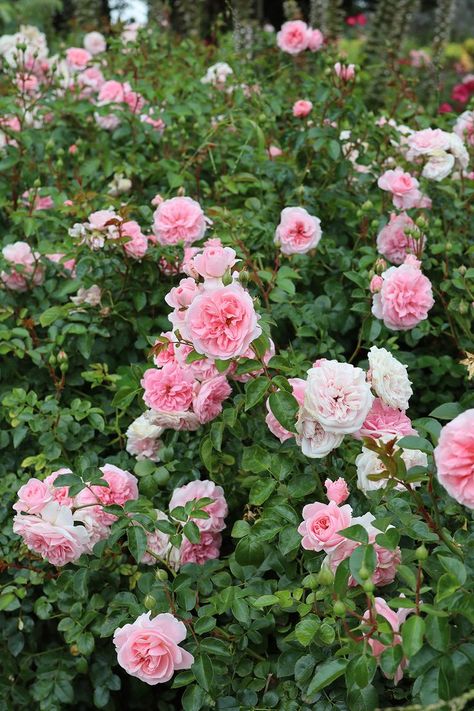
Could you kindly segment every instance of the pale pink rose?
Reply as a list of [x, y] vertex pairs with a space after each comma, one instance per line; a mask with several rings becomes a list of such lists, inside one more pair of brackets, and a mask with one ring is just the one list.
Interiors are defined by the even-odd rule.
[[180, 565], [184, 565], [188, 563], [194, 563], [202, 566], [208, 560], [219, 558], [222, 537], [220, 533], [202, 532], [199, 543], [191, 543], [188, 539], [184, 538], [179, 551]]
[[85, 303], [92, 306], [96, 306], [100, 304], [101, 300], [101, 288], [97, 285], [93, 285], [86, 289], [82, 287], [78, 290], [77, 295], [69, 298], [75, 305], [80, 305]]
[[84, 525], [74, 526], [73, 514], [68, 507], [63, 506], [52, 500], [42, 508], [40, 515], [26, 515], [17, 513], [13, 522], [13, 531], [22, 537], [26, 546], [33, 552], [39, 555], [52, 564], [59, 567], [76, 560], [85, 552], [88, 544], [89, 537]]
[[234, 283], [227, 286], [220, 287], [206, 291], [198, 295], [187, 309], [181, 332], [184, 339], [192, 342], [196, 351], [208, 357], [227, 360], [244, 354], [251, 342], [261, 334], [261, 329], [258, 325], [259, 317], [255, 311], [252, 299], [240, 284]]
[[416, 230], [414, 221], [405, 213], [398, 214], [392, 213], [389, 222], [379, 233], [377, 237], [377, 248], [380, 254], [393, 263], [397, 265], [402, 264], [409, 253], [420, 254], [424, 247], [426, 238], [420, 235], [420, 239], [416, 239], [412, 236], [406, 235], [406, 230]]
[[305, 456], [318, 459], [323, 458], [340, 445], [344, 438], [344, 434], [329, 432], [324, 429], [319, 422], [302, 407], [300, 410], [296, 426], [297, 433], [296, 437], [296, 441]]
[[206, 279], [219, 279], [224, 276], [227, 270], [232, 268], [236, 262], [236, 254], [235, 250], [229, 247], [215, 246], [205, 246], [203, 251], [195, 256], [193, 260], [195, 269], [199, 275]]
[[434, 304], [431, 282], [418, 268], [409, 264], [403, 264], [397, 267], [390, 267], [382, 276], [384, 281], [380, 292], [373, 295], [372, 314], [377, 318], [382, 319], [386, 327], [393, 331], [404, 330], [409, 330], [428, 317], [428, 313]]
[[63, 253], [55, 253], [51, 254], [44, 255], [53, 263], [60, 264], [66, 271], [71, 272], [71, 276], [75, 277], [75, 270], [76, 260], [72, 259], [64, 260], [65, 254]]
[[[393, 631], [393, 639], [391, 645], [387, 645], [372, 636], [368, 637], [368, 642], [371, 648], [373, 654], [379, 664], [381, 655], [385, 650], [391, 646], [401, 645], [402, 640], [399, 631], [402, 624], [411, 613], [415, 612], [414, 608], [402, 608], [396, 611], [392, 610], [387, 604], [383, 598], [375, 597], [374, 601], [375, 615], [382, 617], [388, 622]], [[406, 657], [403, 657], [394, 675], [383, 674], [388, 678], [393, 678], [395, 686], [402, 679], [404, 670], [408, 664]], [[364, 613], [363, 619], [369, 624], [372, 625], [370, 609]]]
[[163, 428], [156, 425], [153, 420], [153, 411], [146, 411], [131, 423], [125, 434], [127, 441], [126, 447], [127, 451], [139, 461], [145, 460], [160, 461], [160, 450], [163, 445], [160, 437], [163, 432]]
[[148, 246], [148, 241], [146, 236], [141, 231], [141, 229], [137, 222], [133, 221], [128, 221], [121, 224], [120, 229], [120, 233], [121, 237], [126, 237], [130, 239], [123, 245], [127, 255], [135, 259], [142, 259], [146, 254]]
[[137, 92], [131, 90], [127, 88], [124, 94], [124, 101], [132, 112], [135, 114], [139, 114], [143, 109], [145, 105], [145, 101], [142, 95]]
[[189, 245], [203, 237], [207, 227], [206, 218], [199, 203], [189, 197], [177, 197], [162, 201], [154, 213], [154, 219], [153, 230], [158, 242], [163, 245], [174, 245], [184, 241], [184, 245]]
[[201, 251], [197, 248], [189, 247], [184, 247], [184, 253], [183, 260], [179, 268], [180, 271], [195, 279], [200, 278], [194, 266], [194, 257]]
[[423, 197], [418, 189], [419, 184], [417, 179], [405, 172], [399, 167], [394, 170], [389, 170], [379, 177], [378, 182], [379, 188], [392, 194], [393, 202], [394, 206], [400, 209], [408, 209], [418, 206]]
[[201, 358], [190, 363], [186, 363], [186, 360], [189, 354], [193, 351], [192, 347], [185, 344], [181, 344], [175, 348], [175, 357], [176, 361], [182, 368], [189, 369], [197, 381], [201, 382], [215, 377], [219, 375], [219, 372], [216, 367], [213, 359], [205, 358]]
[[272, 160], [282, 155], [284, 153], [283, 152], [279, 147], [274, 145], [270, 145], [268, 149], [268, 154], [270, 159]]
[[193, 278], [189, 277], [181, 279], [178, 286], [171, 289], [171, 290], [165, 297], [165, 301], [168, 305], [177, 310], [187, 309], [196, 297], [201, 293], [201, 289]]
[[96, 55], [102, 53], [106, 50], [106, 42], [105, 38], [101, 33], [96, 31], [93, 31], [88, 33], [84, 36], [83, 43], [85, 49], [92, 55]]
[[[267, 413], [265, 421], [271, 433], [283, 443], [285, 441], [295, 436], [293, 433], [285, 429], [279, 422], [273, 414], [270, 407], [268, 398], [266, 402]], [[298, 378], [290, 378], [288, 381], [292, 388], [292, 394], [298, 402], [301, 407], [304, 400], [304, 395], [306, 384], [305, 380]]]
[[406, 139], [410, 150], [407, 154], [408, 161], [419, 156], [432, 154], [432, 152], [449, 150], [450, 144], [450, 137], [448, 133], [439, 129], [435, 129], [427, 128], [413, 133]]
[[53, 498], [49, 487], [47, 483], [32, 477], [28, 482], [19, 489], [17, 495], [19, 500], [13, 504], [13, 509], [18, 512], [22, 512], [32, 514], [40, 514], [43, 509]]
[[222, 404], [224, 400], [228, 398], [232, 390], [224, 375], [218, 375], [203, 382], [196, 387], [193, 399], [193, 409], [202, 424], [209, 422], [217, 417], [222, 411]]
[[401, 562], [401, 553], [398, 547], [394, 550], [389, 550], [382, 547], [376, 543], [374, 544], [375, 536], [378, 532], [378, 531], [372, 536], [369, 535], [369, 542], [375, 545], [374, 547], [376, 558], [376, 567], [372, 579], [375, 586], [383, 586], [392, 583], [396, 577], [397, 567]]
[[338, 506], [346, 501], [350, 494], [347, 484], [344, 479], [341, 477], [334, 481], [328, 479], [323, 483], [326, 489], [328, 500], [333, 502]]
[[[166, 125], [163, 119], [159, 117], [156, 117], [150, 114], [144, 114], [140, 116], [140, 120], [145, 123], [151, 126], [161, 135], [164, 131]], [[153, 205], [153, 200], [152, 203]]]
[[[161, 367], [168, 363], [175, 363], [177, 362], [175, 349], [177, 344], [176, 343], [175, 337], [173, 332], [164, 332], [160, 334], [160, 338], [154, 344], [154, 348], [160, 345], [160, 350], [153, 356], [153, 360], [156, 366], [160, 368]], [[161, 339], [163, 338], [167, 339], [166, 343]]]
[[78, 85], [82, 87], [86, 87], [94, 91], [99, 91], [104, 84], [105, 80], [101, 71], [96, 67], [87, 67], [84, 71], [80, 73], [77, 79]]
[[467, 142], [470, 146], [474, 145], [474, 111], [466, 111], [461, 114], [458, 117], [453, 128], [454, 133], [462, 140]]
[[69, 486], [58, 487], [53, 484], [59, 475], [72, 473], [70, 469], [66, 468], [61, 468], [53, 472], [45, 478], [44, 482], [49, 488], [53, 499], [63, 506], [73, 507], [74, 503], [74, 499], [69, 496]]
[[117, 221], [121, 222], [121, 218], [112, 210], [100, 210], [89, 214], [88, 221], [91, 228], [97, 230], [106, 230], [110, 225], [114, 225]]
[[106, 464], [99, 469], [102, 473], [102, 478], [108, 485], [107, 487], [95, 485], [90, 486], [82, 490], [76, 497], [76, 506], [90, 506], [97, 505], [98, 509], [96, 518], [101, 524], [110, 525], [117, 519], [113, 514], [105, 513], [101, 507], [116, 504], [122, 506], [129, 500], [134, 500], [138, 498], [138, 480], [132, 473], [110, 464]]
[[95, 112], [94, 117], [98, 125], [105, 130], [114, 131], [120, 124], [120, 118], [114, 114], [101, 115]]
[[302, 547], [309, 550], [330, 552], [346, 539], [338, 533], [343, 529], [347, 528], [351, 525], [352, 517], [352, 508], [346, 504], [340, 508], [334, 501], [330, 501], [328, 505], [318, 502], [304, 506], [302, 514], [304, 521], [298, 526], [298, 531], [303, 537], [301, 543]]
[[114, 80], [108, 80], [100, 88], [98, 97], [98, 101], [102, 103], [124, 103], [125, 97], [126, 85]]
[[320, 50], [324, 44], [324, 37], [322, 33], [319, 29], [315, 29], [309, 28], [307, 35], [308, 45], [308, 49], [313, 52]]
[[38, 78], [33, 74], [21, 73], [16, 74], [16, 84], [20, 92], [28, 94], [34, 94], [38, 90], [39, 84]]
[[185, 506], [186, 502], [207, 498], [213, 499], [212, 503], [208, 504], [202, 509], [209, 514], [209, 518], [205, 519], [195, 518], [194, 521], [201, 531], [216, 533], [221, 531], [225, 528], [225, 524], [224, 520], [228, 513], [228, 508], [222, 487], [215, 485], [214, 482], [207, 480], [196, 480], [174, 490], [169, 505], [169, 510], [172, 514], [174, 508]]
[[344, 82], [348, 82], [354, 80], [355, 76], [355, 65], [353, 64], [345, 65], [338, 62], [334, 66], [334, 70], [338, 78], [339, 78]]
[[374, 399], [364, 371], [347, 363], [340, 363], [334, 360], [322, 360], [314, 367], [308, 371], [308, 377], [305, 395], [304, 408], [326, 431], [338, 434], [350, 434], [360, 429], [370, 410]]
[[9, 272], [0, 272], [0, 281], [9, 289], [14, 291], [23, 292], [27, 291], [32, 286], [37, 286], [43, 283], [44, 279], [44, 270], [38, 262], [40, 257], [39, 253], [33, 252], [30, 246], [25, 242], [19, 241], [5, 246], [2, 250], [3, 258], [12, 265], [19, 266], [20, 269], [11, 268]]
[[312, 110], [313, 106], [312, 102], [308, 100], [299, 100], [294, 103], [292, 110], [294, 116], [299, 118], [303, 118], [309, 115]]
[[187, 411], [179, 411], [167, 412], [163, 410], [153, 410], [153, 423], [164, 429], [169, 429], [190, 431], [194, 431], [198, 429], [200, 425], [199, 419], [195, 413], [189, 410]]
[[177, 365], [173, 363], [168, 363], [160, 369], [154, 368], [149, 369], [145, 372], [141, 381], [141, 385], [144, 389], [143, 398], [147, 406], [155, 410], [162, 410], [166, 412], [186, 411], [190, 406], [193, 398], [193, 388], [195, 380], [191, 372], [181, 368]]
[[382, 287], [383, 283], [383, 280], [381, 276], [376, 274], [372, 278], [369, 285], [369, 289], [372, 294], [378, 293]]
[[75, 522], [79, 522], [86, 530], [88, 534], [88, 540], [85, 546], [85, 553], [92, 553], [96, 543], [109, 537], [110, 533], [110, 525], [116, 518], [104, 513], [102, 506], [89, 505], [75, 511], [73, 517]]
[[296, 207], [287, 207], [282, 210], [280, 218], [280, 222], [276, 229], [274, 241], [278, 245], [283, 254], [303, 254], [316, 247], [320, 240], [322, 234], [319, 218], [310, 215], [304, 208]]
[[437, 447], [434, 451], [438, 479], [442, 485], [455, 500], [474, 510], [474, 409], [468, 409], [442, 428]]
[[298, 20], [285, 22], [282, 26], [281, 29], [277, 34], [277, 46], [283, 51], [290, 54], [295, 55], [307, 49], [309, 44], [309, 36], [308, 27], [305, 22]]
[[135, 42], [138, 36], [139, 31], [144, 26], [139, 23], [135, 22], [131, 23], [128, 23], [124, 28], [121, 34], [121, 39], [126, 43], [131, 42]]
[[369, 437], [373, 439], [377, 439], [386, 435], [400, 436], [413, 435], [417, 433], [412, 426], [410, 418], [402, 411], [389, 406], [380, 398], [376, 398], [360, 430], [354, 432], [352, 436], [357, 439], [364, 437]]
[[150, 685], [168, 682], [176, 671], [190, 669], [194, 661], [194, 657], [178, 645], [186, 638], [186, 626], [170, 613], [160, 613], [152, 619], [150, 612], [141, 614], [132, 624], [127, 624], [116, 629], [113, 639], [117, 654], [118, 663], [127, 673]]
[[85, 68], [92, 58], [92, 55], [85, 49], [72, 47], [66, 50], [66, 59], [70, 67], [76, 70], [81, 70]]

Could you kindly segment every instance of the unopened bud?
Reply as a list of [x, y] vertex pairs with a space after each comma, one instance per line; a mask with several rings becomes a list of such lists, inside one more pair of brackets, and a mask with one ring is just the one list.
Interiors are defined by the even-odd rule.
[[152, 595], [148, 594], [145, 597], [144, 601], [144, 605], [147, 610], [151, 610], [155, 607], [156, 603], [156, 600]]
[[161, 582], [165, 582], [168, 578], [168, 573], [163, 569], [158, 568], [155, 572], [155, 578]]
[[428, 557], [428, 551], [427, 549], [423, 544], [416, 549], [415, 554], [417, 560], [422, 561], [426, 560]]
[[333, 606], [333, 611], [335, 616], [337, 617], [341, 617], [345, 616], [346, 611], [346, 607], [344, 603], [341, 601], [336, 601]]
[[334, 576], [331, 570], [325, 566], [323, 566], [320, 571], [318, 575], [318, 580], [320, 585], [329, 586], [334, 582]]

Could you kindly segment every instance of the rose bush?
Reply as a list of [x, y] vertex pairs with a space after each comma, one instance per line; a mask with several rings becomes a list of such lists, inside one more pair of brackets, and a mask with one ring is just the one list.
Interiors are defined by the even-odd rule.
[[106, 38], [96, 31], [74, 35], [63, 48], [49, 48], [44, 34], [31, 27], [1, 38], [0, 207], [3, 252], [0, 261], [0, 477], [0, 632], [4, 653], [0, 684], [1, 708], [78, 709], [215, 709], [355, 710], [437, 704], [462, 696], [468, 704], [474, 670], [474, 421], [473, 372], [474, 247], [472, 107], [464, 103], [460, 117], [439, 110], [423, 67], [404, 63], [387, 88], [385, 106], [369, 101], [370, 70], [354, 64], [316, 29], [301, 20], [287, 22], [277, 34], [255, 32], [252, 46], [239, 54], [225, 34], [216, 46], [178, 37], [162, 28], [116, 27]]

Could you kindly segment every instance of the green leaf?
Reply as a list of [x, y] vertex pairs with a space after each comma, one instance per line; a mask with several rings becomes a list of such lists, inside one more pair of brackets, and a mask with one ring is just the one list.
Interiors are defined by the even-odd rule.
[[421, 437], [409, 435], [404, 437], [397, 441], [397, 446], [403, 449], [418, 450], [430, 455], [433, 451], [433, 445], [426, 439]]
[[268, 478], [259, 480], [252, 485], [249, 497], [249, 503], [257, 506], [262, 505], [271, 495], [277, 486], [277, 482], [273, 479]]
[[333, 659], [323, 663], [317, 667], [316, 672], [307, 689], [307, 696], [312, 696], [333, 682], [345, 673], [348, 662], [346, 659], [341, 658], [339, 659]]
[[183, 528], [183, 532], [186, 537], [191, 543], [196, 544], [200, 542], [200, 531], [197, 525], [192, 521], [188, 521]]
[[147, 538], [145, 530], [139, 526], [133, 525], [127, 529], [127, 541], [130, 552], [138, 564], [140, 562], [147, 548]]
[[449, 620], [445, 617], [441, 617], [430, 615], [426, 619], [426, 638], [430, 645], [437, 651], [446, 652], [448, 648], [450, 639], [450, 633]]
[[423, 645], [423, 638], [425, 631], [425, 621], [420, 617], [416, 615], [412, 615], [403, 624], [401, 628], [402, 644], [404, 652], [408, 659], [416, 654], [420, 650]]
[[261, 542], [256, 539], [252, 536], [247, 536], [240, 540], [235, 549], [235, 557], [238, 564], [243, 566], [250, 565], [260, 566], [265, 556], [264, 550]]
[[439, 603], [446, 599], [450, 597], [459, 589], [460, 585], [458, 578], [451, 573], [444, 573], [439, 579], [438, 581], [436, 599], [436, 603]]
[[366, 530], [361, 524], [356, 524], [339, 531], [339, 534], [351, 540], [364, 544], [368, 544], [368, 534]]
[[269, 403], [271, 411], [281, 425], [290, 432], [296, 433], [296, 420], [299, 408], [299, 404], [293, 395], [285, 391], [281, 390], [271, 394], [269, 398]]
[[435, 408], [430, 414], [430, 416], [436, 418], [441, 419], [452, 420], [464, 411], [464, 408], [458, 403], [452, 402], [454, 403], [445, 403]]
[[266, 377], [259, 377], [249, 381], [246, 385], [245, 390], [246, 394], [245, 399], [245, 411], [249, 410], [261, 401], [269, 388], [270, 382]]
[[214, 676], [212, 664], [209, 656], [205, 653], [201, 653], [199, 657], [195, 661], [192, 667], [192, 670], [197, 681], [201, 687], [208, 691], [211, 689], [213, 682]]
[[295, 626], [295, 636], [299, 643], [304, 646], [308, 646], [313, 640], [320, 626], [319, 619], [312, 615], [308, 615]]
[[388, 550], [392, 550], [392, 551], [396, 549], [400, 540], [400, 532], [394, 527], [386, 529], [385, 533], [381, 533], [376, 536], [376, 543], [382, 547]]
[[254, 607], [261, 608], [268, 606], [274, 605], [279, 603], [279, 599], [276, 595], [266, 594], [268, 595], [263, 595], [259, 597], [252, 603]]

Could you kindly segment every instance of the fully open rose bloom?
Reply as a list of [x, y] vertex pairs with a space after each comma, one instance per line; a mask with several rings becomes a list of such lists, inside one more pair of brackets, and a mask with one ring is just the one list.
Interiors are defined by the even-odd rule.
[[152, 619], [150, 612], [141, 614], [132, 624], [127, 624], [116, 629], [113, 639], [117, 653], [117, 659], [120, 666], [129, 674], [148, 684], [153, 685], [168, 682], [176, 671], [190, 668], [194, 662], [194, 657], [178, 645], [186, 638], [186, 626], [169, 613], [161, 613]]
[[455, 500], [474, 510], [474, 408], [464, 412], [442, 428], [437, 446], [434, 451], [434, 455], [437, 468], [438, 479], [442, 485]]
[[251, 342], [261, 334], [261, 329], [258, 325], [258, 317], [255, 311], [252, 299], [240, 284], [234, 283], [227, 286], [206, 290], [194, 298], [186, 313], [181, 329], [182, 338], [192, 342], [196, 351], [208, 357], [227, 360], [244, 354]]
[[182, 242], [187, 246], [203, 237], [207, 226], [206, 218], [199, 203], [189, 197], [175, 197], [160, 203], [154, 214], [153, 231], [159, 243], [163, 245], [175, 245]]
[[311, 27], [308, 31], [308, 49], [313, 52], [320, 50], [324, 44], [324, 37], [322, 32], [318, 29], [312, 29]]
[[361, 428], [351, 436], [357, 439], [364, 437], [369, 437], [376, 439], [388, 434], [394, 436], [399, 435], [401, 436], [417, 434], [412, 426], [410, 418], [400, 410], [389, 406], [380, 398], [376, 398]]
[[383, 190], [391, 192], [394, 206], [400, 209], [408, 209], [419, 206], [422, 196], [418, 188], [419, 184], [417, 179], [405, 172], [399, 167], [394, 170], [387, 170], [378, 180], [378, 186]]
[[78, 559], [86, 551], [89, 540], [89, 535], [85, 527], [81, 525], [75, 526], [72, 512], [69, 507], [60, 505], [57, 501], [51, 501], [44, 506], [38, 515], [26, 515], [19, 513], [15, 516], [13, 524], [13, 531], [22, 537], [27, 547], [55, 566], [63, 566]]
[[407, 235], [406, 230], [416, 230], [415, 223], [405, 212], [398, 215], [392, 212], [389, 223], [379, 232], [377, 239], [377, 248], [380, 254], [392, 263], [397, 265], [402, 264], [409, 253], [414, 254], [419, 254], [424, 247], [425, 237], [420, 235], [420, 239]]
[[461, 114], [458, 117], [453, 128], [454, 133], [462, 140], [471, 146], [474, 145], [474, 111], [466, 111]]
[[368, 378], [377, 395], [389, 406], [403, 411], [409, 408], [409, 400], [413, 392], [407, 372], [407, 367], [399, 361], [386, 349], [372, 346], [368, 352], [369, 370]]
[[303, 454], [311, 458], [322, 458], [328, 455], [334, 449], [340, 445], [345, 435], [326, 431], [319, 422], [302, 407], [299, 413], [296, 425], [297, 434], [296, 441], [301, 448]]
[[[10, 263], [12, 267], [9, 272], [0, 272], [0, 280], [9, 290], [23, 292], [27, 291], [30, 285], [35, 286], [42, 284], [44, 277], [44, 270], [38, 262], [40, 254], [32, 251], [28, 243], [20, 241], [3, 247], [2, 253], [6, 261]], [[13, 265], [19, 266], [19, 270], [14, 269]]]
[[434, 304], [431, 282], [421, 271], [419, 267], [409, 263], [405, 263], [397, 267], [391, 267], [382, 274], [383, 284], [379, 292], [373, 295], [372, 312], [375, 317], [382, 320], [387, 328], [394, 331], [405, 330], [410, 330], [428, 317], [428, 313]]
[[69, 66], [75, 70], [80, 70], [84, 69], [92, 58], [91, 54], [85, 49], [72, 47], [66, 50], [66, 58]]
[[205, 519], [196, 518], [195, 522], [201, 531], [217, 533], [221, 531], [225, 528], [224, 520], [228, 512], [228, 508], [222, 487], [215, 485], [214, 482], [207, 480], [196, 480], [174, 490], [169, 505], [170, 513], [175, 508], [179, 506], [184, 506], [187, 502], [204, 498], [209, 498], [214, 500], [202, 509], [209, 514], [209, 518]]
[[106, 50], [106, 42], [105, 38], [101, 33], [96, 31], [88, 32], [84, 37], [83, 44], [85, 49], [92, 55], [100, 54]]
[[179, 550], [180, 564], [193, 563], [201, 565], [208, 560], [219, 558], [222, 536], [218, 533], [201, 532], [199, 543], [191, 543], [188, 539], [184, 538]]
[[312, 101], [306, 100], [299, 100], [294, 103], [292, 110], [294, 116], [298, 118], [303, 118], [309, 115], [313, 107]]
[[53, 500], [51, 490], [48, 484], [35, 478], [32, 478], [18, 490], [18, 501], [13, 505], [13, 509], [18, 512], [33, 514], [40, 514], [46, 504]]
[[127, 443], [126, 446], [127, 451], [139, 461], [145, 460], [160, 461], [159, 451], [163, 444], [160, 438], [163, 432], [163, 428], [156, 425], [153, 421], [153, 413], [150, 411], [146, 411], [131, 423], [126, 432]]
[[328, 553], [337, 547], [345, 538], [338, 533], [351, 525], [352, 515], [352, 507], [346, 504], [340, 507], [332, 500], [328, 504], [317, 502], [307, 505], [303, 509], [303, 522], [298, 526], [298, 531], [303, 537], [301, 544], [306, 550], [322, 551], [323, 550]]
[[196, 386], [193, 401], [193, 409], [198, 417], [201, 424], [208, 422], [216, 418], [222, 411], [222, 402], [231, 395], [232, 389], [224, 375], [218, 375], [207, 380]]
[[181, 368], [177, 365], [173, 363], [168, 363], [160, 369], [153, 368], [146, 370], [140, 383], [144, 390], [143, 398], [146, 405], [154, 410], [160, 410], [168, 412], [186, 411], [190, 406], [192, 402], [193, 396], [194, 377], [190, 371]]
[[323, 359], [316, 362], [315, 367], [309, 370], [304, 405], [305, 410], [322, 426], [325, 431], [337, 434], [349, 434], [360, 429], [372, 405], [374, 399], [364, 371], [347, 363], [340, 363], [334, 360], [327, 360]]
[[321, 238], [322, 233], [319, 218], [310, 215], [304, 208], [296, 207], [287, 207], [282, 210], [280, 218], [280, 222], [276, 229], [274, 241], [280, 248], [283, 254], [302, 254], [307, 252], [317, 246]]
[[98, 517], [103, 525], [110, 525], [117, 519], [114, 515], [104, 512], [101, 505], [107, 506], [112, 504], [116, 504], [122, 506], [129, 500], [134, 500], [138, 498], [138, 493], [137, 478], [129, 472], [111, 464], [105, 464], [100, 470], [103, 476], [102, 477], [108, 485], [107, 487], [103, 486], [93, 485], [82, 490], [77, 496], [75, 502], [77, 506], [92, 506], [96, 505]]
[[141, 259], [146, 254], [148, 246], [148, 241], [146, 236], [141, 231], [141, 229], [137, 222], [133, 221], [128, 221], [123, 223], [122, 224], [120, 230], [121, 237], [125, 237], [129, 239], [124, 243], [124, 249], [127, 255], [135, 259]]
[[281, 29], [277, 34], [277, 46], [283, 51], [290, 54], [295, 55], [307, 49], [310, 39], [308, 26], [305, 22], [298, 20], [285, 22], [282, 26]]

